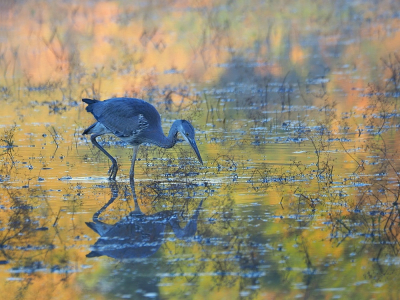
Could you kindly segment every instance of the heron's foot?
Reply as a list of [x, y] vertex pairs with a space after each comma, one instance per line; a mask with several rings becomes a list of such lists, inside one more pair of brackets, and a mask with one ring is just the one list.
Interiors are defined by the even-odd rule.
[[113, 180], [115, 181], [118, 170], [118, 166], [117, 163], [113, 163], [109, 169], [108, 173], [109, 175], [109, 180]]

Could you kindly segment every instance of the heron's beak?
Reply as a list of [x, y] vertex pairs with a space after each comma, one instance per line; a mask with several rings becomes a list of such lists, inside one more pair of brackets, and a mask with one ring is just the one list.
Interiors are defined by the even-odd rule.
[[203, 162], [198, 149], [196, 144], [195, 140], [187, 137], [188, 136], [183, 135], [184, 139], [190, 144], [196, 154], [199, 161], [203, 166]]

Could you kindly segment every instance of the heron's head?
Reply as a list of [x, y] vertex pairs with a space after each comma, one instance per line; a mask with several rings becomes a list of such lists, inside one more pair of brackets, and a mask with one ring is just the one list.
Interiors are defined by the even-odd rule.
[[203, 164], [203, 162], [196, 144], [195, 139], [195, 132], [194, 128], [191, 124], [191, 123], [185, 120], [179, 120], [177, 126], [177, 130], [181, 133], [183, 137], [191, 146], [195, 152], [200, 163]]

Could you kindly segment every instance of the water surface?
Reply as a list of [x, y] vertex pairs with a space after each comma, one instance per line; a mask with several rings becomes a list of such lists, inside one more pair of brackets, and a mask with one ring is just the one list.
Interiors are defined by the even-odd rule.
[[[397, 51], [400, 40], [400, 7], [396, 1], [337, 1], [331, 4], [321, 1], [253, 1], [249, 2], [169, 1], [161, 3], [118, 1], [70, 1], [57, 3], [29, 0], [1, 2], [0, 7], [0, 152], [0, 285], [4, 299], [44, 299], [337, 299], [392, 299], [399, 295], [399, 210], [398, 109], [400, 57]], [[128, 182], [132, 147], [111, 136], [102, 137], [101, 143], [118, 161], [120, 168], [116, 182], [110, 182], [106, 174], [111, 162], [81, 132], [95, 121], [86, 110], [81, 98], [107, 99], [116, 96], [138, 97], [152, 103], [161, 114], [165, 134], [175, 119], [189, 119], [196, 128], [196, 140], [205, 165], [200, 165], [190, 147], [183, 141], [167, 150], [148, 145], [140, 146], [134, 183]]]

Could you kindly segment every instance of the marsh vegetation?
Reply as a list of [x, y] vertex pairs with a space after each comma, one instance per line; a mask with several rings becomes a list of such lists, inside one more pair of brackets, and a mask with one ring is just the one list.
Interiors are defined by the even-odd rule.
[[[274, 1], [171, 1], [145, 3], [122, 1], [86, 1], [48, 2], [29, 0], [0, 2], [0, 273], [0, 287], [6, 299], [35, 299], [39, 291], [42, 299], [100, 299], [247, 299], [396, 298], [399, 292], [399, 228], [400, 166], [398, 157], [400, 65], [398, 47], [400, 40], [400, 7], [397, 1], [335, 1], [288, 1], [281, 3]], [[102, 136], [101, 143], [118, 161], [120, 169], [116, 182], [107, 181], [109, 161], [81, 132], [94, 121], [81, 102], [81, 98], [107, 99], [115, 96], [140, 97], [156, 106], [161, 115], [165, 133], [175, 119], [187, 119], [195, 126], [197, 143], [205, 165], [200, 167], [189, 145], [180, 142], [171, 150], [148, 145], [139, 149], [134, 185], [128, 181], [132, 147], [111, 136]]]

